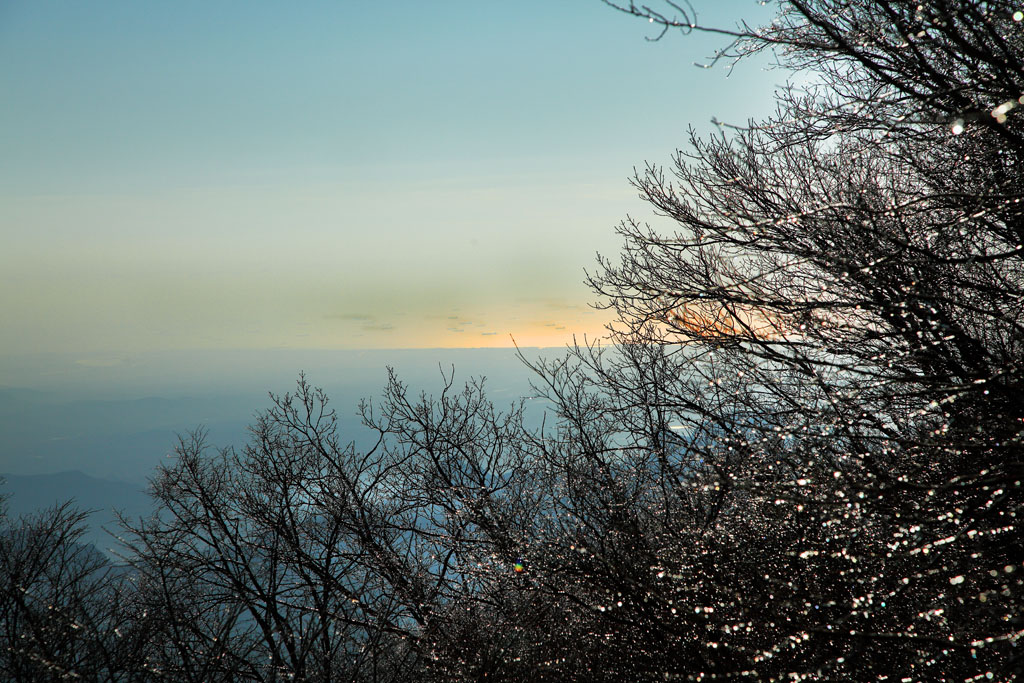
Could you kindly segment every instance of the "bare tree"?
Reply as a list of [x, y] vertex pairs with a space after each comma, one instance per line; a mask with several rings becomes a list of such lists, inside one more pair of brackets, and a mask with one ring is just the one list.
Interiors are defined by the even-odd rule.
[[14, 519], [0, 516], [0, 676], [9, 681], [57, 681], [71, 678], [114, 681], [127, 680], [143, 663], [146, 625], [131, 608], [131, 588], [107, 558], [92, 546], [80, 542], [88, 513], [77, 511], [67, 502], [34, 515]]
[[[1007, 678], [1020, 670], [1021, 589], [1019, 576], [1022, 391], [1022, 204], [1021, 155], [1024, 34], [1018, 8], [1011, 3], [940, 3], [864, 2], [784, 2], [778, 22], [763, 30], [738, 27], [725, 56], [778, 47], [784, 64], [817, 74], [811, 87], [781, 93], [777, 116], [719, 139], [691, 139], [690, 152], [678, 153], [669, 172], [652, 165], [634, 179], [641, 196], [672, 224], [667, 233], [630, 219], [621, 226], [625, 248], [619, 261], [602, 260], [590, 283], [617, 315], [612, 337], [620, 352], [578, 347], [574, 354], [612, 411], [645, 448], [666, 453], [666, 463], [701, 446], [702, 469], [689, 468], [681, 480], [727, 493], [703, 511], [713, 520], [701, 542], [720, 573], [747, 544], [757, 544], [764, 585], [735, 576], [742, 597], [714, 603], [763, 634], [751, 642], [725, 621], [714, 649], [731, 651], [718, 670], [862, 677], [892, 671], [915, 677], [958, 679], [991, 672]], [[665, 28], [701, 29], [690, 8], [666, 3], [664, 11], [630, 4], [620, 8]]]
[[274, 407], [257, 420], [250, 443], [241, 451], [208, 452], [202, 432], [181, 440], [174, 465], [163, 470], [152, 486], [159, 508], [152, 519], [134, 525], [135, 566], [151, 609], [166, 613], [161, 669], [179, 678], [272, 680], [293, 676], [303, 680], [408, 680], [429, 671], [436, 660], [435, 646], [450, 637], [446, 624], [453, 614], [498, 607], [482, 587], [497, 564], [510, 573], [524, 520], [528, 520], [531, 496], [522, 463], [521, 408], [501, 415], [484, 399], [480, 385], [472, 384], [456, 396], [449, 376], [439, 399], [410, 399], [404, 386], [393, 376], [380, 403], [363, 405], [365, 422], [379, 434], [377, 446], [364, 454], [341, 442], [325, 395], [301, 380], [296, 393], [276, 398]]

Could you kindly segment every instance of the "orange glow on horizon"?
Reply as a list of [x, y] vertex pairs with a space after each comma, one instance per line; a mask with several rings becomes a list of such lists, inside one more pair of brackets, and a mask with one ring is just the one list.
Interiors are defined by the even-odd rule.
[[760, 339], [773, 339], [779, 337], [782, 329], [781, 322], [776, 314], [748, 308], [727, 308], [706, 303], [689, 303], [673, 309], [666, 314], [664, 321], [674, 329], [704, 338], [725, 337], [752, 337]]
[[334, 317], [301, 338], [288, 340], [285, 345], [313, 348], [377, 349], [458, 348], [564, 347], [575, 342], [593, 341], [608, 336], [606, 326], [613, 318], [609, 312], [580, 308], [554, 310], [540, 306], [520, 306], [502, 310], [504, 320], [494, 315], [494, 311], [455, 311], [447, 315], [437, 314], [416, 316], [398, 313], [391, 316], [384, 314]]
[[410, 347], [453, 348], [509, 348], [514, 346], [525, 347], [562, 347], [573, 343], [574, 336], [580, 343], [585, 338], [591, 340], [606, 336], [607, 332], [602, 324], [592, 324], [587, 326], [577, 325], [536, 325], [517, 327], [511, 327], [506, 332], [492, 334], [443, 331], [436, 331], [419, 336]]

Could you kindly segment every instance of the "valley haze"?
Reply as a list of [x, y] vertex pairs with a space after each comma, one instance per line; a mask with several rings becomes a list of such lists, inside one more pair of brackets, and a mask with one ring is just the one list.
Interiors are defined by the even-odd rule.
[[[375, 398], [386, 384], [390, 366], [413, 392], [437, 393], [443, 385], [442, 370], [449, 375], [454, 368], [456, 387], [473, 378], [486, 377], [487, 394], [501, 407], [530, 394], [530, 373], [511, 348], [465, 349], [206, 351], [176, 351], [123, 354], [21, 354], [0, 356], [0, 476], [5, 480], [0, 488], [12, 515], [29, 514], [70, 499], [83, 509], [94, 510], [87, 540], [103, 548], [111, 540], [100, 527], [112, 525], [114, 508], [135, 517], [149, 513], [149, 501], [144, 491], [158, 464], [168, 463], [179, 436], [199, 427], [207, 430], [211, 447], [243, 446], [255, 415], [271, 405], [270, 395], [292, 391], [301, 372], [312, 385], [324, 388], [337, 412], [342, 438], [364, 446], [370, 435], [361, 425], [357, 411], [360, 400]], [[561, 353], [562, 349], [525, 349], [522, 354], [529, 359]]]

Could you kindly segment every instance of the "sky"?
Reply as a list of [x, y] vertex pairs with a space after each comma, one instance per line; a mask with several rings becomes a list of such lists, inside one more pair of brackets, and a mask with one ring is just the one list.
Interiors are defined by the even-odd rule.
[[[614, 256], [621, 246], [614, 226], [627, 215], [651, 217], [627, 178], [646, 161], [665, 163], [686, 143], [688, 127], [712, 135], [712, 117], [738, 124], [772, 110], [771, 94], [785, 77], [765, 60], [709, 69], [696, 67], [724, 43], [717, 35], [672, 36], [651, 43], [652, 27], [593, 0], [396, 2], [314, 1], [287, 3], [255, 1], [6, 0], [0, 11], [0, 354], [56, 353], [110, 355], [148, 351], [205, 350], [451, 348], [564, 345], [575, 335], [599, 336], [608, 314], [589, 307], [596, 297], [582, 283], [598, 252]], [[718, 3], [699, 18], [720, 25], [771, 20], [771, 6], [738, 0]]]

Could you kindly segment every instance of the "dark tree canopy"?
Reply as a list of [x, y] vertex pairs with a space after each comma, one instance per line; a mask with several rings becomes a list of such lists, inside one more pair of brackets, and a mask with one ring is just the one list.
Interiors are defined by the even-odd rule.
[[776, 115], [707, 140], [694, 136], [667, 168], [649, 164], [633, 181], [656, 221], [625, 220], [619, 258], [602, 258], [589, 278], [599, 304], [616, 312], [607, 340], [573, 347], [559, 360], [527, 360], [546, 417], [534, 423], [522, 402], [500, 409], [475, 380], [459, 392], [447, 374], [437, 395], [412, 396], [397, 377], [361, 413], [378, 442], [365, 453], [346, 443], [324, 395], [303, 380], [256, 421], [242, 449], [208, 449], [201, 433], [181, 439], [176, 460], [152, 481], [156, 512], [150, 520], [124, 522], [131, 542], [130, 569], [112, 573], [72, 543], [79, 519], [65, 509], [33, 522], [8, 522], [3, 540], [2, 672], [13, 681], [75, 674], [98, 679], [384, 681], [429, 680], [1014, 680], [1022, 671], [1022, 431], [1024, 427], [1024, 10], [1012, 2], [785, 1], [769, 27], [703, 27], [690, 4], [608, 4], [655, 26], [654, 39], [705, 29], [723, 34], [722, 61], [772, 49], [784, 67], [803, 71], [803, 86], [780, 91]]

